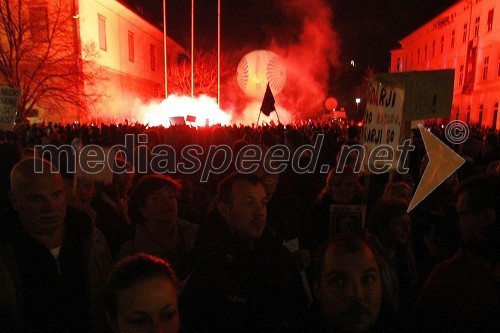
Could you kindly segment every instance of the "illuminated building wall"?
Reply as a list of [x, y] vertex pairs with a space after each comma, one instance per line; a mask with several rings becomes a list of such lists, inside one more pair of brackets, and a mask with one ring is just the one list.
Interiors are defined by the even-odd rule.
[[[116, 0], [73, 0], [78, 2], [78, 20], [80, 40], [82, 45], [94, 44], [98, 52], [98, 63], [105, 68], [105, 75], [108, 79], [99, 82], [99, 91], [106, 94], [92, 115], [98, 117], [107, 117], [111, 118], [115, 115], [127, 114], [132, 106], [133, 102], [137, 100], [147, 101], [153, 98], [165, 98], [164, 77], [163, 30], [152, 24]], [[180, 46], [169, 38], [167, 42], [168, 64], [176, 61], [179, 54], [185, 52]]]
[[498, 109], [500, 98], [500, 0], [462, 0], [457, 3], [401, 40], [400, 43], [402, 47], [391, 51], [391, 72], [421, 71], [445, 69], [455, 69], [454, 90], [453, 101], [450, 120], [459, 119], [470, 123], [492, 128], [500, 129], [500, 121], [498, 113]]
[[[63, 102], [57, 102], [61, 109], [56, 112], [51, 107], [51, 96], [39, 101], [35, 107], [36, 111], [27, 115], [31, 121], [61, 121], [66, 123], [78, 120], [85, 121], [95, 118], [106, 120], [133, 118], [132, 109], [135, 103], [146, 102], [152, 99], [163, 99], [165, 94], [164, 79], [164, 40], [163, 29], [151, 23], [119, 1], [113, 0], [26, 0], [17, 2], [3, 2], [1, 6], [7, 6], [11, 9], [22, 8], [20, 16], [27, 15], [21, 19], [28, 27], [24, 45], [34, 50], [31, 58], [25, 57], [21, 60], [19, 73], [33, 73], [43, 63], [43, 71], [52, 74], [62, 73], [69, 78], [69, 86], [58, 85], [56, 81], [52, 86], [59, 87], [64, 94]], [[169, 38], [167, 44], [168, 64], [176, 63], [180, 53], [185, 53], [181, 46]], [[96, 104], [87, 103], [74, 91], [82, 91], [93, 96], [100, 95]], [[88, 115], [74, 106], [79, 103], [83, 105], [94, 105]], [[88, 77], [97, 70], [99, 74], [94, 86], [89, 84]], [[58, 54], [46, 56], [49, 61], [42, 62], [45, 53]], [[56, 32], [53, 39], [49, 39], [52, 29]], [[78, 61], [81, 57], [93, 63]], [[0, 82], [3, 86], [9, 82]], [[1, 43], [7, 43], [2, 38]], [[62, 23], [57, 25], [59, 19]], [[6, 34], [1, 33], [0, 38]]]

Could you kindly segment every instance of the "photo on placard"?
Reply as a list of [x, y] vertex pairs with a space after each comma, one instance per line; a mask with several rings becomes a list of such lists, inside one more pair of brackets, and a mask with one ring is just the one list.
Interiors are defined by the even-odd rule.
[[350, 232], [358, 234], [362, 234], [363, 229], [365, 220], [366, 206], [360, 205], [330, 205], [330, 237], [345, 232]]

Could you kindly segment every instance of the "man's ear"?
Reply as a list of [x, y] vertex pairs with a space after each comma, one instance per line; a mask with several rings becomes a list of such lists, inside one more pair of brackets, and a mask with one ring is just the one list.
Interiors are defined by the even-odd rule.
[[106, 316], [107, 322], [113, 333], [119, 333], [118, 327], [117, 325], [116, 318], [112, 316], [109, 312], [106, 312]]
[[13, 208], [17, 211], [18, 211], [17, 202], [17, 200], [14, 192], [10, 191], [8, 193], [9, 200]]
[[224, 218], [225, 218], [228, 216], [230, 209], [229, 205], [224, 202], [220, 201], [218, 201], [217, 204], [217, 209], [220, 215]]

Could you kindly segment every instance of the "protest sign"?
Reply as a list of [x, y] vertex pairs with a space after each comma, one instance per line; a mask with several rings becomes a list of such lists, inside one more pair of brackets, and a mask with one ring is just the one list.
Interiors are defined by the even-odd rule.
[[416, 71], [396, 73], [389, 73], [377, 74], [376, 77], [381, 80], [397, 82], [404, 85], [405, 89], [404, 99], [403, 118], [405, 121], [418, 120], [430, 118], [447, 118], [450, 116], [453, 97], [454, 69], [448, 69], [446, 70], [422, 71]]
[[[395, 153], [399, 144], [402, 119], [403, 106], [405, 95], [404, 87], [394, 82], [384, 80], [380, 80], [375, 76], [370, 82], [367, 99], [367, 104], [361, 141], [365, 149], [365, 156], [371, 156], [372, 150], [378, 147], [387, 146]], [[393, 168], [396, 168], [397, 156], [395, 156], [384, 161], [372, 161], [370, 157], [365, 159], [369, 166], [377, 166], [376, 163], [380, 162], [380, 164], [391, 163]]]
[[366, 206], [362, 205], [330, 205], [330, 237], [343, 232], [352, 232], [357, 234], [361, 234], [365, 224]]
[[7, 130], [13, 130], [14, 125], [17, 111], [18, 109], [18, 104], [21, 91], [18, 89], [4, 86], [0, 86], [0, 129]]

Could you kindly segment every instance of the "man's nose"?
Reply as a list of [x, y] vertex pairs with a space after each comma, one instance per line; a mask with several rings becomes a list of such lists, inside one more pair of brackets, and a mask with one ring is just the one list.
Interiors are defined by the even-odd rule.
[[364, 296], [364, 289], [360, 282], [353, 282], [348, 285], [345, 291], [345, 295], [347, 299], [362, 299]]
[[154, 327], [153, 331], [150, 333], [164, 333], [168, 332], [166, 325], [160, 321], [156, 321]]

